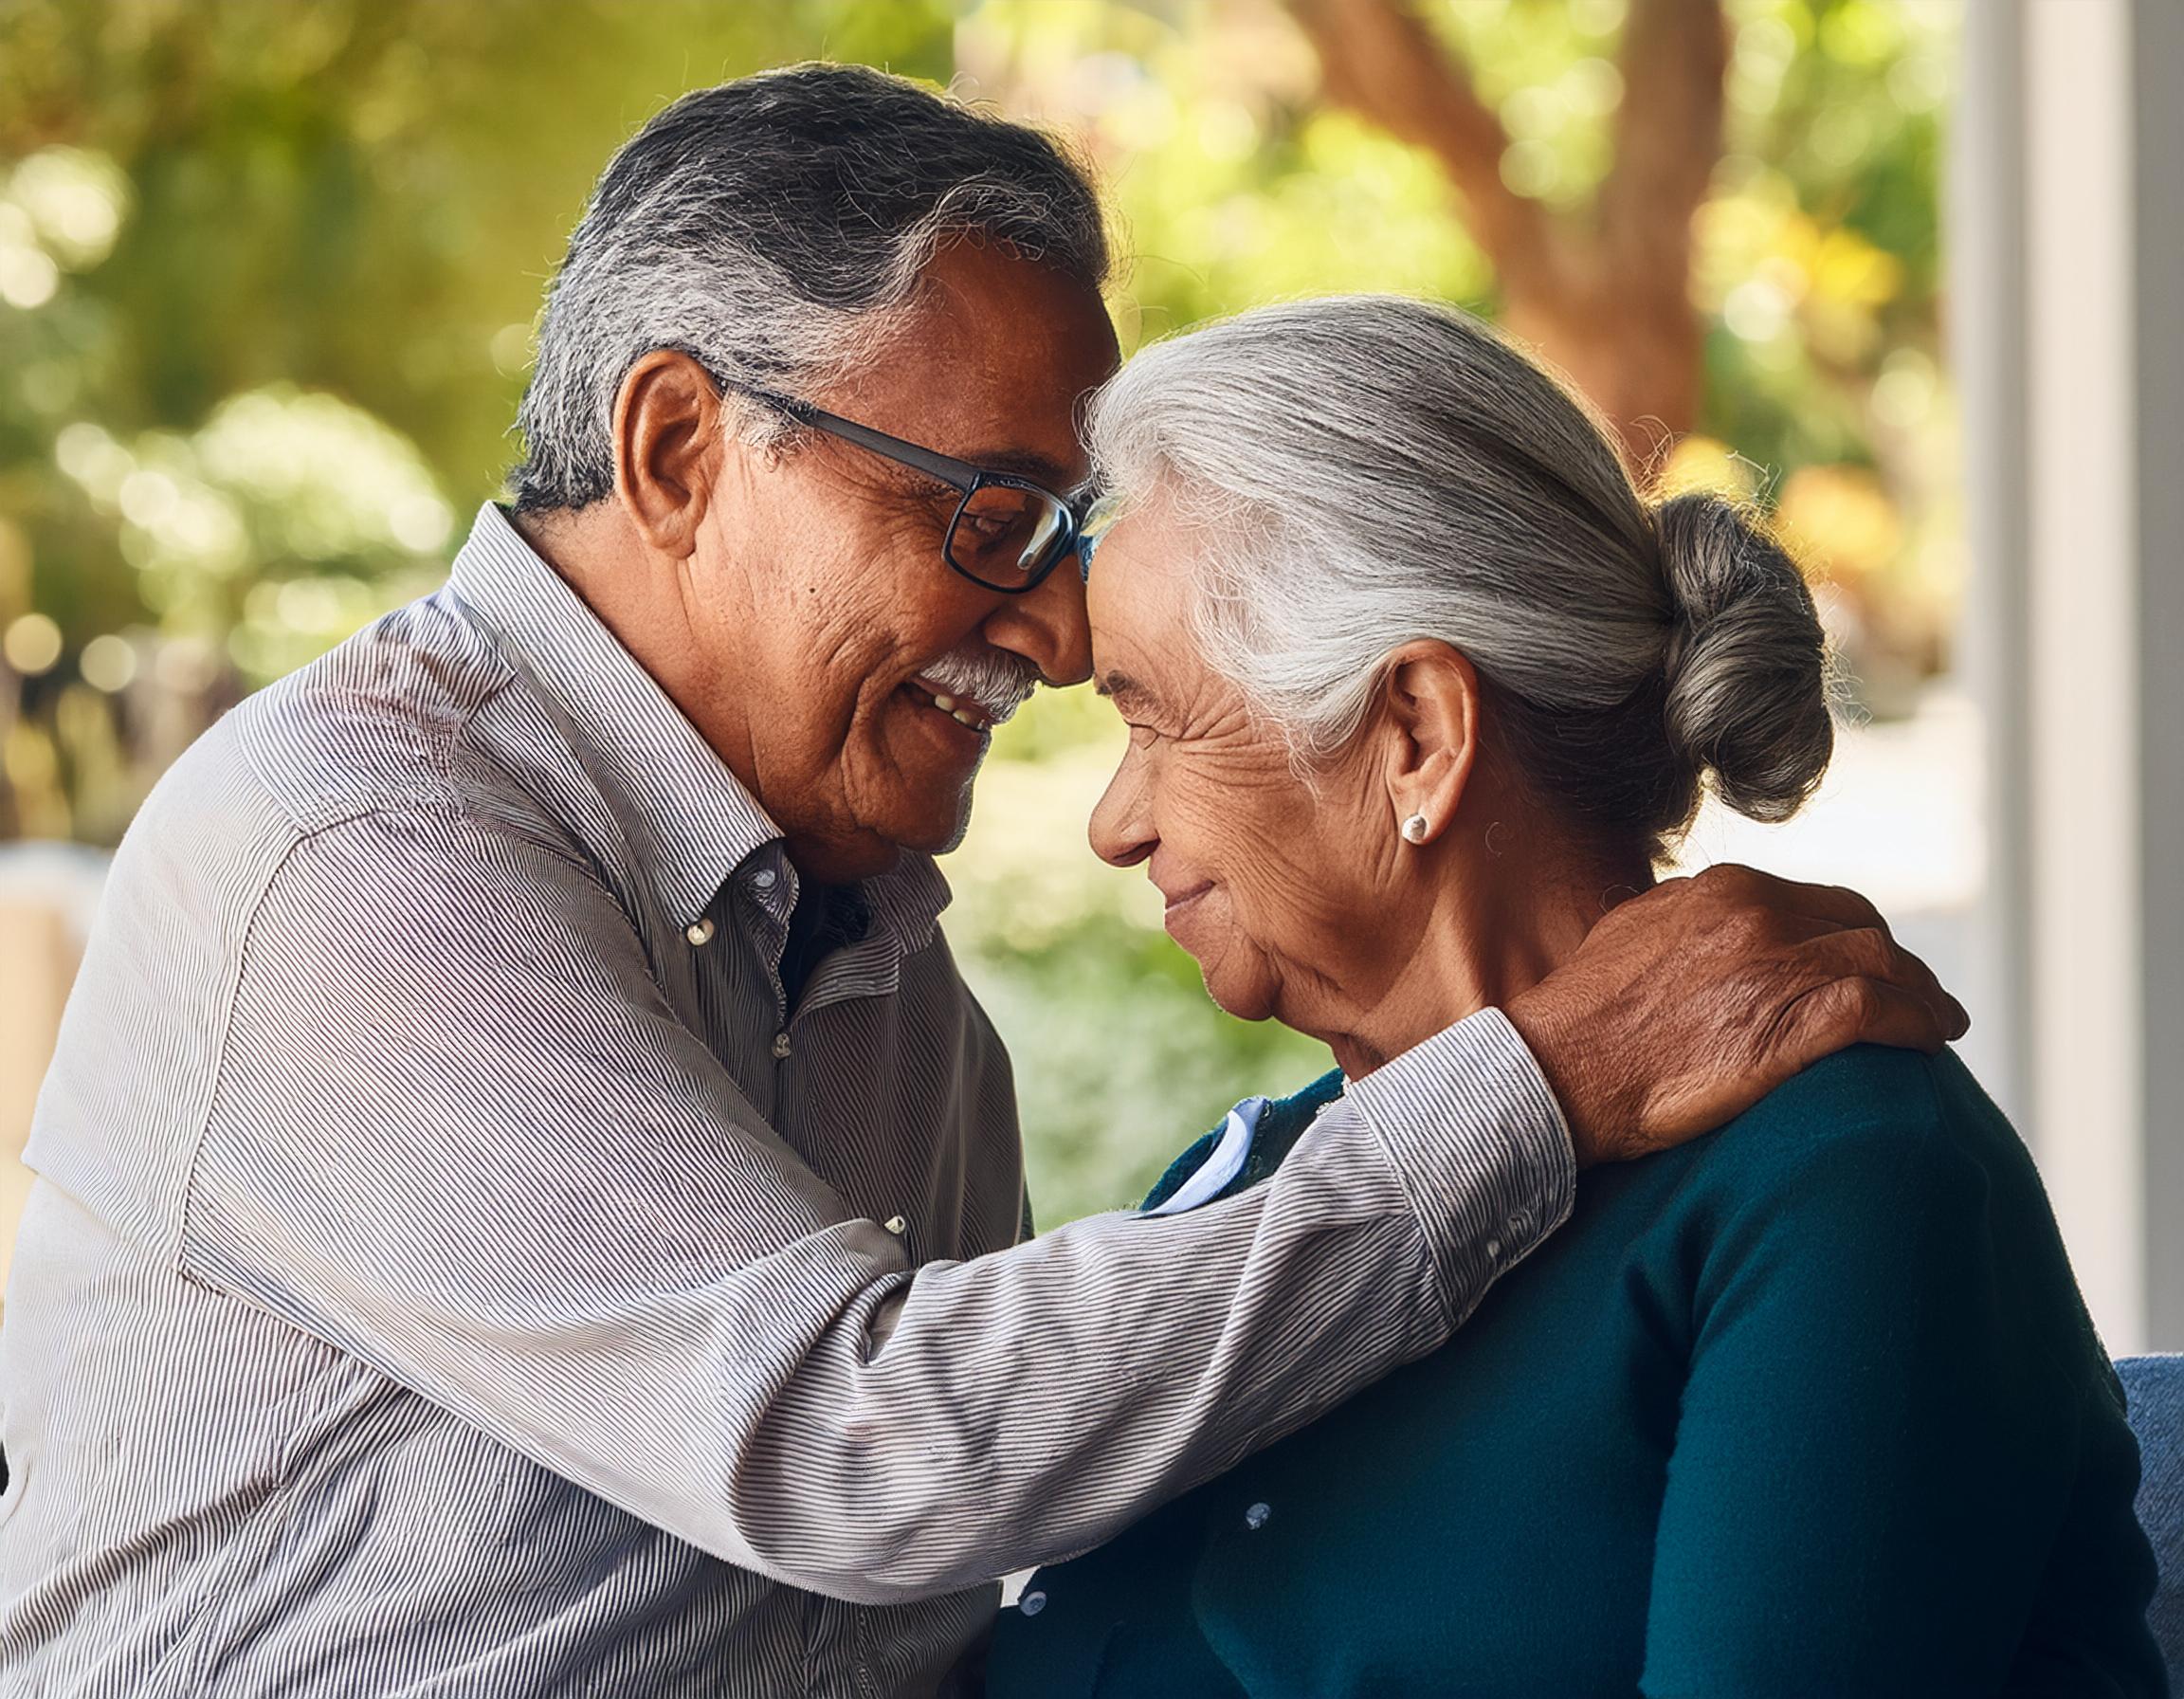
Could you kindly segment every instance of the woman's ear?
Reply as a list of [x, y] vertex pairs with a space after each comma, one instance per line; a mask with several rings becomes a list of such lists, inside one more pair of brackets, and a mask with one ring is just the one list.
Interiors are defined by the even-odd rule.
[[670, 350], [655, 350], [640, 358], [624, 380], [617, 397], [613, 422], [616, 496], [646, 541], [670, 557], [685, 557], [695, 551], [718, 466], [723, 409], [709, 375], [689, 356]]
[[1383, 701], [1389, 738], [1383, 775], [1392, 830], [1410, 844], [1435, 841], [1453, 819], [1477, 758], [1481, 722], [1481, 686], [1475, 668], [1465, 656], [1444, 643], [1418, 639], [1392, 651], [1384, 668]]

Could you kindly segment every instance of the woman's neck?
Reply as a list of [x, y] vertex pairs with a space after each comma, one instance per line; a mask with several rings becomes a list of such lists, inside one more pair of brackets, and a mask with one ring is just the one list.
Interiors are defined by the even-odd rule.
[[1339, 1031], [1321, 1031], [1344, 1074], [1354, 1080], [1482, 1008], [1505, 1005], [1568, 960], [1607, 910], [1653, 883], [1648, 869], [1611, 871], [1600, 858], [1526, 856], [1508, 847], [1498, 853], [1450, 854], [1414, 902], [1404, 905], [1399, 936], [1414, 941], [1403, 965], [1371, 1001], [1353, 1010]]

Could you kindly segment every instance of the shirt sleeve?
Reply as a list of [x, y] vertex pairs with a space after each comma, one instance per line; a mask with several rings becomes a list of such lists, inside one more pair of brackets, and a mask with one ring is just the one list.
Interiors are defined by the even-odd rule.
[[304, 838], [273, 876], [248, 929], [217, 1082], [191, 1172], [178, 1251], [183, 1271], [311, 1332], [573, 1482], [720, 1558], [832, 1596], [881, 1603], [956, 1589], [1081, 1550], [1444, 1340], [1485, 1288], [1567, 1214], [1573, 1182], [1568, 1137], [1535, 1063], [1500, 1015], [1476, 1017], [1378, 1071], [1323, 1117], [1271, 1183], [1184, 1216], [1096, 1216], [978, 1260], [909, 1267], [898, 1239], [851, 1213], [774, 1133], [659, 993], [638, 935], [592, 869], [562, 849], [423, 811], [361, 816]]
[[1706, 1252], [1696, 1301], [1697, 1329], [1658, 1533], [1642, 1691], [1655, 1696], [1997, 1693], [2004, 1689], [2052, 1551], [2074, 1465], [2081, 1398], [2052, 1337], [2008, 1283], [2003, 1259], [2033, 1257], [2039, 1246], [1996, 1209], [1989, 1176], [1964, 1148], [1915, 1114], [1816, 1141], [1768, 1195], [1722, 1224]]

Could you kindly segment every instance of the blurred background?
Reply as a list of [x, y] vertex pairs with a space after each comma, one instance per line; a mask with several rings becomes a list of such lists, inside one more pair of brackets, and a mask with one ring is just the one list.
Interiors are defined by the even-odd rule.
[[[803, 0], [764, 6], [596, 0], [0, 0], [0, 1154], [18, 1146], [103, 862], [164, 765], [230, 703], [439, 581], [473, 509], [499, 490], [543, 285], [604, 160], [657, 107], [687, 88], [805, 57], [864, 61], [941, 84], [1066, 135], [1106, 184], [1127, 261], [1112, 299], [1125, 347], [1273, 297], [1390, 288], [1463, 302], [1535, 344], [1599, 401], [1649, 477], [1753, 497], [1813, 575], [1849, 681], [1841, 757], [1814, 807], [1785, 829], [1706, 816], [1684, 865], [1732, 857], [1865, 889], [1965, 996], [1979, 1022], [1967, 1055], [2033, 1140], [2110, 1346], [2184, 1345], [2184, 1257], [2157, 1229], [2184, 1201], [2184, 702], [2160, 663], [2184, 628], [2175, 548], [2184, 418], [2178, 332], [2156, 307], [2184, 278], [2177, 205], [2154, 162], [2184, 155], [2160, 79], [2184, 75], [2184, 9], [2157, 0]], [[1219, 1015], [1137, 880], [1096, 863], [1083, 825], [1120, 743], [1105, 705], [1077, 691], [1044, 694], [997, 738], [970, 841], [949, 863], [955, 947], [1015, 1055], [1040, 1221], [1123, 1204], [1239, 1095], [1295, 1087], [1329, 1064], [1309, 1041]]]

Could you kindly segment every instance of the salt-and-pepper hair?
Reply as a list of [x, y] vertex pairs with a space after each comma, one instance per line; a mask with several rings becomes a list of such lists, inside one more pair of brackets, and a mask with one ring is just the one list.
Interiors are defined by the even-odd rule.
[[[618, 152], [601, 177], [548, 294], [534, 373], [520, 408], [523, 455], [508, 480], [517, 509], [581, 508], [610, 494], [614, 476], [611, 413], [622, 381], [643, 355], [664, 347], [692, 355], [715, 376], [792, 391], [823, 383], [872, 356], [912, 299], [920, 269], [949, 238], [975, 234], [1099, 288], [1111, 263], [1099, 201], [1086, 175], [1040, 132], [990, 116], [901, 78], [858, 66], [810, 64], [748, 78], [685, 95], [659, 114]], [[780, 428], [773, 412], [750, 407], [739, 422], [753, 441]]]
[[1443, 641], [1469, 657], [1489, 693], [1488, 733], [1540, 798], [1604, 844], [1658, 855], [1694, 816], [1705, 775], [1729, 805], [1763, 821], [1788, 817], [1815, 788], [1833, 749], [1826, 642], [1799, 568], [1734, 503], [1702, 493], [1650, 504], [1639, 495], [1597, 418], [1561, 384], [1482, 321], [1446, 306], [1389, 296], [1348, 296], [1273, 305], [1170, 338], [1139, 354], [1096, 396], [1088, 426], [1097, 476], [1122, 507], [1156, 500], [1192, 530], [1195, 633], [1205, 658], [1310, 761], [1334, 757], [1364, 724], [1392, 650], [1414, 638]]

